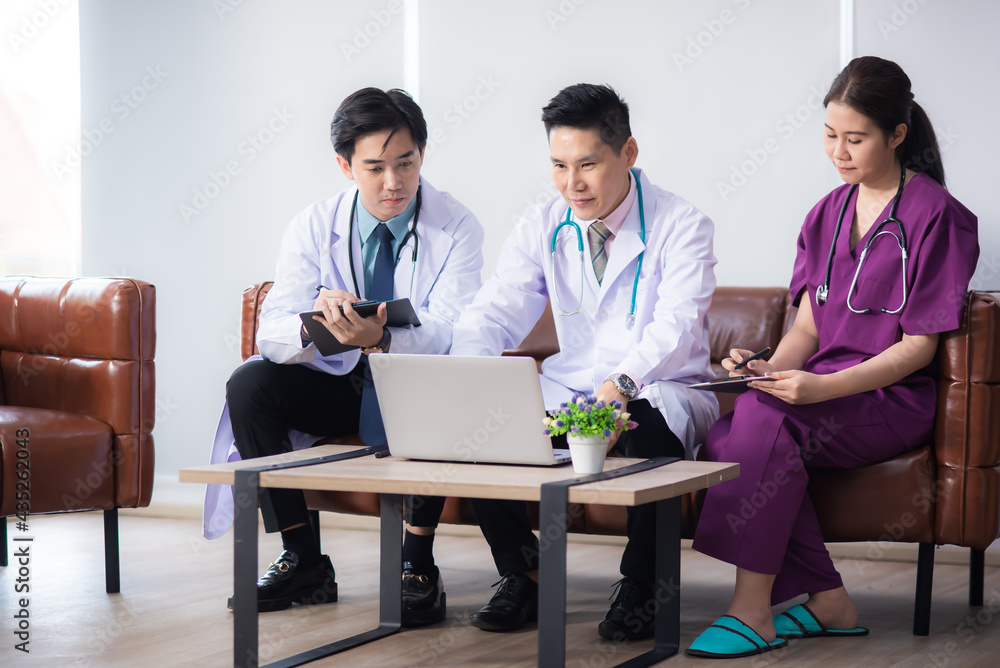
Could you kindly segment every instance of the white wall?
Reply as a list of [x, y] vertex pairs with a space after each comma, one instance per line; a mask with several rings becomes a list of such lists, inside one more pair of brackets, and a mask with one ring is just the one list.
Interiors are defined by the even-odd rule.
[[[404, 85], [404, 18], [396, 1], [299, 0], [294, 2], [88, 0], [80, 5], [84, 132], [113, 127], [85, 162], [83, 174], [83, 266], [85, 275], [132, 275], [158, 285], [157, 499], [173, 488], [178, 468], [206, 462], [228, 376], [238, 362], [239, 298], [243, 287], [271, 277], [279, 237], [292, 216], [312, 201], [345, 187], [328, 140], [329, 120], [342, 97], [367, 84], [385, 88]], [[541, 108], [562, 86], [582, 81], [610, 83], [629, 101], [642, 165], [654, 181], [688, 199], [715, 219], [720, 285], [785, 285], [790, 273], [797, 230], [810, 206], [840, 182], [822, 152], [822, 97], [839, 68], [839, 2], [725, 0], [685, 3], [644, 0], [508, 0], [503, 3], [423, 0], [419, 13], [419, 96], [431, 133], [424, 174], [473, 209], [487, 228], [486, 271], [491, 271], [509, 227], [529, 202], [551, 197], [547, 145], [539, 117]], [[999, 93], [981, 82], [998, 71], [1000, 48], [988, 32], [1000, 16], [1000, 9], [973, 2], [865, 1], [857, 11], [857, 53], [881, 55], [901, 62], [941, 134], [954, 137], [944, 156], [951, 190], [980, 216], [983, 259], [975, 280], [976, 287], [1000, 287], [998, 205], [979, 186], [1000, 146], [988, 123]], [[884, 37], [882, 24], [901, 3], [915, 11]], [[240, 171], [216, 191], [212, 178], [229, 164]], [[244, 141], [260, 133], [272, 141], [256, 153]], [[181, 206], [206, 206], [186, 219]], [[213, 199], [194, 201], [207, 187]]]
[[[246, 286], [272, 277], [280, 237], [291, 218], [308, 204], [346, 186], [328, 136], [333, 111], [347, 93], [368, 85], [384, 88], [401, 85], [403, 18], [395, 14], [362, 51], [345, 56], [340, 44], [353, 42], [356, 29], [373, 20], [368, 6], [354, 2], [245, 2], [220, 16], [215, 9], [227, 1], [94, 0], [80, 3], [84, 132], [110, 122], [115, 128], [83, 163], [83, 270], [86, 275], [129, 275], [149, 281], [157, 286], [157, 410], [155, 431], [157, 480], [153, 495], [170, 490], [180, 468], [205, 463], [224, 398], [226, 380], [239, 362], [240, 294]], [[196, 190], [216, 197], [196, 202]], [[195, 494], [200, 488], [187, 484], [179, 489]], [[193, 207], [185, 219], [182, 204]], [[258, 137], [259, 151], [247, 137]], [[239, 172], [225, 175], [227, 164]]]
[[[784, 285], [790, 274], [796, 235], [806, 211], [838, 180], [828, 167], [820, 142], [822, 97], [837, 72], [838, 1], [765, 3], [748, 0], [717, 0], [695, 3], [666, 3], [656, 0], [506, 1], [502, 12], [484, 11], [479, 3], [439, 0], [421, 5], [421, 102], [431, 126], [440, 128], [448, 135], [427, 160], [424, 172], [469, 205], [487, 227], [486, 268], [492, 270], [502, 241], [528, 202], [553, 197], [547, 142], [540, 119], [541, 109], [560, 88], [576, 82], [611, 83], [630, 105], [632, 129], [640, 148], [638, 165], [648, 171], [653, 181], [691, 201], [716, 221], [717, 276], [720, 284]], [[738, 260], [748, 254], [769, 259], [747, 272]], [[806, 121], [787, 122], [785, 115], [798, 113]]]
[[995, 30], [1000, 23], [1000, 3], [963, 0], [956, 2], [933, 2], [929, 0], [866, 0], [858, 3], [856, 27], [858, 53], [872, 53], [898, 62], [910, 77], [915, 98], [927, 112], [935, 128], [942, 152], [947, 186], [952, 193], [979, 217], [981, 256], [972, 284], [974, 289], [1000, 289], [1000, 203], [988, 181], [995, 172], [996, 157], [1000, 152], [1000, 134], [994, 131], [1000, 96], [996, 83], [1000, 67], [1000, 45]]

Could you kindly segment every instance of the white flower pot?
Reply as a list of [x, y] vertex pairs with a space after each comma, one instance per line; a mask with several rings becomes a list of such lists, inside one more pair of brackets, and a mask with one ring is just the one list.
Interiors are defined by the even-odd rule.
[[576, 473], [583, 474], [592, 474], [602, 472], [610, 438], [602, 436], [575, 436], [567, 433], [567, 441], [570, 451], [573, 468]]

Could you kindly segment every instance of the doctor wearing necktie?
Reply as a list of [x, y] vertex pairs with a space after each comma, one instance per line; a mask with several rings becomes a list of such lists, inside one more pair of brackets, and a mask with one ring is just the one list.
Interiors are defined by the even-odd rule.
[[[369, 447], [386, 441], [366, 354], [378, 351], [443, 354], [449, 351], [454, 323], [480, 286], [483, 230], [471, 212], [446, 193], [437, 190], [419, 175], [428, 133], [420, 107], [402, 90], [365, 88], [344, 99], [331, 123], [331, 136], [341, 171], [355, 186], [306, 208], [288, 226], [279, 249], [274, 283], [263, 304], [256, 340], [261, 354], [238, 367], [227, 384], [227, 402], [214, 443], [212, 463], [271, 455], [314, 444], [319, 438], [358, 433]], [[260, 490], [260, 506], [266, 532], [280, 531], [284, 550], [258, 581], [258, 607], [261, 612], [338, 600], [335, 573], [329, 557], [320, 553], [301, 490]], [[437, 622], [445, 616], [443, 585], [432, 555], [433, 536], [444, 499], [407, 496], [403, 562], [403, 626]], [[363, 300], [384, 300], [408, 297], [422, 326], [386, 327], [386, 305], [369, 318], [360, 317], [351, 304]], [[210, 539], [223, 534], [232, 522], [233, 507], [230, 487], [210, 486], [206, 496], [204, 534]], [[322, 321], [339, 342], [359, 348], [325, 357], [319, 353], [302, 326], [300, 312], [322, 310]]]
[[[560, 351], [543, 362], [540, 377], [546, 408], [553, 409], [579, 392], [626, 404], [638, 426], [611, 443], [611, 451], [629, 457], [688, 456], [717, 416], [719, 406], [711, 394], [685, 388], [687, 384], [710, 378], [707, 312], [715, 286], [711, 220], [689, 203], [651, 183], [646, 173], [634, 167], [639, 147], [631, 133], [627, 104], [608, 86], [577, 84], [560, 91], [543, 110], [542, 118], [549, 141], [553, 181], [561, 196], [527, 210], [503, 246], [496, 270], [456, 324], [452, 355], [497, 355], [522, 343], [551, 299]], [[532, 532], [523, 502], [473, 500], [473, 507], [493, 554], [501, 582], [490, 603], [471, 616], [473, 626], [497, 632], [516, 630], [537, 617], [538, 541]], [[653, 528], [656, 508], [645, 505], [629, 510], [628, 536], [613, 604], [597, 631], [606, 639], [638, 639], [652, 636], [652, 616], [642, 612], [655, 601]]]

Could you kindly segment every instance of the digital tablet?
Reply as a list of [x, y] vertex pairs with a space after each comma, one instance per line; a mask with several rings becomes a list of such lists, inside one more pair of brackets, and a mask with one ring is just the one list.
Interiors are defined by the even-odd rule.
[[713, 379], [706, 382], [693, 384], [686, 386], [689, 388], [708, 391], [726, 393], [740, 393], [747, 390], [747, 384], [752, 381], [773, 381], [774, 379], [763, 376], [740, 376], [736, 377], [724, 377]]
[[[321, 322], [314, 319], [315, 314], [322, 317], [322, 311], [310, 311], [299, 314], [304, 326], [319, 351], [323, 356], [336, 354], [355, 349], [359, 346], [341, 344], [334, 336]], [[417, 326], [421, 324], [408, 298], [386, 301], [387, 307], [387, 319], [386, 326], [392, 327]], [[357, 302], [353, 306], [361, 317], [369, 317], [376, 314], [380, 302]]]

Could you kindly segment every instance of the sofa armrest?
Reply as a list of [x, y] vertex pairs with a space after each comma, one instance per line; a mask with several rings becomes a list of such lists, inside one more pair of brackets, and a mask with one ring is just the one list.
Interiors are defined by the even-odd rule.
[[147, 283], [127, 278], [42, 278], [21, 276], [0, 278], [0, 371], [7, 405], [54, 410], [94, 417], [110, 426], [113, 432], [117, 506], [127, 507], [148, 505], [152, 487], [153, 465], [152, 431], [155, 413], [155, 287]]
[[967, 294], [963, 323], [958, 329], [942, 335], [937, 356], [939, 371], [937, 417], [935, 431], [935, 458], [938, 469], [937, 484], [937, 541], [984, 549], [1000, 535], [1000, 306], [997, 292], [972, 291]]
[[244, 361], [253, 355], [259, 353], [255, 338], [259, 323], [261, 307], [268, 292], [274, 284], [272, 280], [250, 286], [244, 290], [242, 296], [241, 323], [241, 356]]

